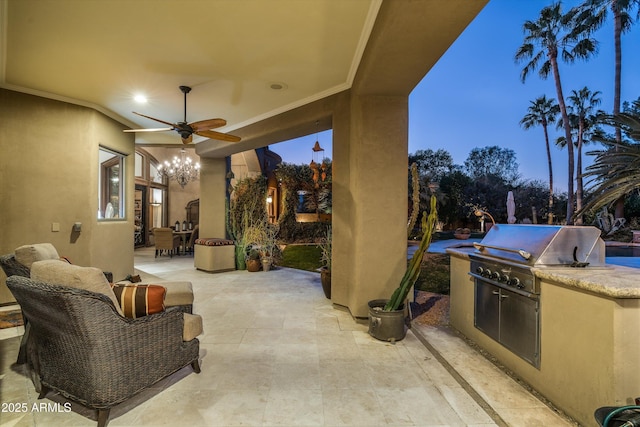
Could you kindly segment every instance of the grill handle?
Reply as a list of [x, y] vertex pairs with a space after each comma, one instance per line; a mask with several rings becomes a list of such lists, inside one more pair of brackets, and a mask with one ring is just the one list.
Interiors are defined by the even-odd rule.
[[518, 254], [519, 255], [527, 261], [531, 257], [530, 253], [521, 249], [514, 249], [495, 246], [488, 245], [480, 243], [474, 242], [473, 245], [478, 250], [482, 251], [487, 248], [499, 250]]

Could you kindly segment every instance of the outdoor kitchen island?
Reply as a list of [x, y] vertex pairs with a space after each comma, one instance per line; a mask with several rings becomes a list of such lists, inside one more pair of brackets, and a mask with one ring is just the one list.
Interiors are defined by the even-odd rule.
[[[579, 268], [551, 266], [529, 268], [533, 284], [530, 293], [515, 281], [509, 262], [497, 272], [494, 264], [488, 274], [479, 267], [472, 271], [474, 259], [487, 249], [481, 247], [446, 249], [451, 256], [450, 322], [453, 327], [493, 356], [503, 365], [560, 409], [584, 426], [598, 426], [592, 413], [600, 406], [619, 406], [633, 404], [636, 397], [640, 397], [640, 270], [621, 266], [605, 265]], [[522, 322], [510, 320], [501, 325], [513, 336], [522, 327], [522, 336], [535, 335], [535, 340], [529, 344], [500, 343], [499, 339], [475, 317], [487, 310], [487, 302], [482, 300], [484, 294], [493, 294], [498, 301], [493, 307], [500, 311], [495, 318], [513, 316], [513, 309], [497, 308], [503, 301], [507, 303], [514, 292], [529, 302], [535, 313], [526, 315], [530, 319]], [[499, 224], [505, 234], [513, 226]], [[481, 291], [486, 281], [492, 292]], [[535, 357], [528, 357], [529, 352], [535, 353]], [[532, 251], [532, 259], [539, 255]], [[603, 253], [595, 256], [605, 259]], [[596, 245], [604, 247], [600, 240]]]

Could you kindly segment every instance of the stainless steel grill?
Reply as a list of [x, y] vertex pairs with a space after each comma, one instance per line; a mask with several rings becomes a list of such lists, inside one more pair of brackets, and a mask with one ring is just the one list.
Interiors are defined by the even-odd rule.
[[522, 225], [513, 225], [497, 224], [491, 229], [480, 243], [475, 244], [478, 253], [485, 257], [505, 260], [533, 267], [564, 266], [576, 267], [605, 266], [605, 246], [600, 236], [600, 230], [594, 227], [580, 226]]
[[540, 361], [539, 317], [540, 289], [531, 268], [553, 268], [562, 267], [589, 268], [605, 266], [605, 246], [600, 236], [600, 230], [594, 227], [535, 225], [517, 225], [495, 224], [481, 242], [474, 244], [476, 251], [469, 255], [471, 262], [471, 270], [469, 274], [474, 277], [475, 291], [475, 300], [474, 315], [476, 327], [538, 368]]

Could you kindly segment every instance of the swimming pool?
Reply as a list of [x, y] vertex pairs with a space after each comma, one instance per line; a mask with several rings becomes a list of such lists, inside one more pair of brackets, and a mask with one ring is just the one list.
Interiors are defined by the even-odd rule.
[[640, 246], [628, 246], [607, 246], [605, 252], [605, 257], [640, 257]]

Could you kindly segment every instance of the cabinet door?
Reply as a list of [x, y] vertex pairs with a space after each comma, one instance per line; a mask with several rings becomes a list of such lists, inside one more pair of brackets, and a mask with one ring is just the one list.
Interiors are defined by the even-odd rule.
[[500, 342], [515, 353], [536, 366], [539, 366], [539, 338], [538, 329], [539, 301], [511, 292], [505, 290], [501, 290], [501, 301]]
[[476, 279], [475, 288], [475, 304], [474, 323], [476, 327], [495, 340], [499, 341], [500, 304], [500, 288]]

